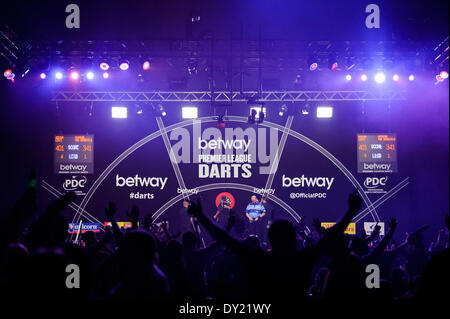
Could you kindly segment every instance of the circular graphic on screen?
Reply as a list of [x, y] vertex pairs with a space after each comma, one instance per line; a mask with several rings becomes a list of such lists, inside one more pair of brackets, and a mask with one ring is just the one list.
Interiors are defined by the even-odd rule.
[[218, 194], [215, 201], [216, 205], [217, 208], [222, 207], [228, 209], [233, 209], [235, 205], [235, 201], [234, 197], [231, 193], [227, 192], [223, 192], [219, 194]]

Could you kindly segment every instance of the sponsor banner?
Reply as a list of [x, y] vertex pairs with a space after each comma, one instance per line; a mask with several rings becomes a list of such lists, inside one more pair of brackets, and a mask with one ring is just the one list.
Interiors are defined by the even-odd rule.
[[379, 234], [382, 236], [386, 235], [385, 234], [385, 223], [383, 222], [377, 222], [379, 223], [373, 222], [364, 222], [364, 228], [366, 235], [370, 235], [373, 231], [374, 230], [376, 225], [380, 226], [380, 230]]
[[115, 180], [115, 187], [145, 187], [158, 188], [163, 191], [168, 179], [167, 177], [142, 177], [137, 174], [132, 177], [123, 177], [117, 174]]
[[[352, 235], [355, 235], [356, 233], [356, 223], [350, 223], [344, 232], [344, 233]], [[336, 223], [332, 222], [322, 222], [320, 226], [326, 229], [333, 227]]]
[[93, 170], [93, 164], [65, 164], [59, 163], [59, 166], [56, 167], [57, 172], [55, 173], [60, 174], [91, 174]]
[[[87, 231], [100, 232], [100, 224], [98, 223], [83, 223], [81, 226], [81, 233], [85, 233]], [[71, 223], [67, 224], [69, 225], [68, 233], [70, 234], [74, 234], [78, 233], [79, 228], [79, 224]]]
[[[132, 223], [130, 222], [116, 222], [116, 224], [117, 224], [119, 228], [123, 228], [125, 229], [130, 228], [132, 227]], [[104, 227], [112, 227], [112, 226], [111, 222], [104, 222]]]
[[367, 177], [364, 181], [364, 187], [366, 188], [365, 192], [368, 193], [386, 193], [386, 189], [385, 191], [384, 188], [386, 185], [388, 179], [387, 175], [382, 177]]
[[[170, 134], [169, 138], [173, 143], [170, 151], [174, 153], [174, 158], [178, 164], [183, 163], [192, 163], [197, 164], [198, 172], [198, 178], [203, 179], [238, 179], [242, 178], [247, 179], [252, 177], [255, 173], [265, 175], [276, 172], [278, 165], [273, 164], [277, 160], [276, 155], [278, 148], [278, 130], [274, 128], [269, 129], [262, 127], [255, 128], [253, 127], [227, 127], [223, 129], [215, 127], [209, 127], [203, 131], [201, 121], [194, 121], [192, 132], [184, 128], [176, 128]], [[260, 166], [255, 169], [254, 164]]]
[[[291, 192], [289, 196], [291, 200], [292, 199], [323, 199], [327, 198], [327, 191], [331, 189], [335, 179], [334, 177], [311, 177], [303, 175], [294, 177], [289, 177], [283, 174], [281, 178], [282, 180], [282, 188], [294, 188], [306, 191], [295, 192]], [[307, 191], [312, 188], [312, 193]]]
[[282, 187], [308, 188], [314, 188], [312, 187], [321, 188], [325, 188], [326, 190], [330, 190], [334, 181], [334, 177], [331, 178], [327, 177], [308, 177], [303, 174], [299, 177], [295, 177], [291, 178], [283, 174], [282, 177]]

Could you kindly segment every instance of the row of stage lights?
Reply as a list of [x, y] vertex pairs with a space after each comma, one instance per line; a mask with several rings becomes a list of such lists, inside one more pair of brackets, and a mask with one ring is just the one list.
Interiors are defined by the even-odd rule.
[[[249, 109], [249, 115], [248, 119], [249, 124], [262, 123], [267, 113], [266, 107], [260, 106], [251, 106]], [[124, 119], [128, 118], [128, 114], [129, 108], [125, 106], [111, 106], [111, 117], [117, 119]], [[194, 106], [183, 106], [181, 109], [181, 114], [183, 119], [198, 119], [198, 107]], [[333, 107], [328, 105], [316, 106], [316, 118], [331, 118], [333, 115]], [[156, 112], [157, 116], [163, 117], [167, 115], [167, 113], [161, 103], [156, 106], [153, 106], [153, 110]], [[299, 113], [303, 115], [308, 115], [312, 109], [307, 103], [305, 106], [301, 108]], [[278, 115], [282, 117], [288, 113], [288, 108], [285, 103], [280, 107]], [[136, 114], [143, 114], [142, 106], [136, 105]]]
[[[80, 79], [83, 75], [87, 80], [94, 80], [96, 72], [90, 70], [83, 74], [76, 70], [73, 70], [68, 73], [70, 79], [75, 81]], [[102, 77], [107, 80], [110, 76], [110, 73], [108, 71], [112, 68], [105, 60], [99, 64], [99, 67], [102, 72]], [[13, 81], [14, 83], [15, 75], [11, 69], [4, 70], [4, 76], [9, 80]], [[124, 60], [119, 63], [119, 69], [123, 71], [127, 71], [130, 67], [129, 61]], [[62, 80], [65, 74], [61, 71], [55, 71], [54, 74], [54, 78], [58, 80]], [[150, 61], [144, 61], [141, 66], [143, 71], [147, 71], [150, 70]], [[41, 80], [47, 79], [48, 75], [47, 73], [43, 72], [39, 74]]]
[[[435, 76], [437, 82], [436, 83], [442, 82], [447, 79], [449, 75], [447, 71], [443, 70], [440, 73]], [[386, 75], [382, 72], [379, 72], [375, 74], [374, 78], [375, 82], [379, 83], [383, 83], [386, 79]], [[314, 71], [318, 69], [320, 65], [316, 62], [314, 62], [310, 64], [309, 69], [310, 71]], [[338, 64], [339, 63], [335, 62], [330, 65], [330, 71], [334, 71], [338, 70]], [[366, 82], [368, 79], [368, 75], [364, 73], [360, 76], [360, 81]], [[394, 74], [392, 75], [392, 79], [395, 83], [396, 82], [400, 80], [400, 76], [398, 74]], [[351, 81], [352, 79], [352, 75], [348, 73], [345, 77], [346, 81]], [[407, 77], [409, 81], [414, 81], [415, 78], [413, 74], [411, 74]]]
[[[83, 74], [76, 70], [72, 70], [68, 72], [70, 80], [78, 81], [83, 75], [88, 80], [93, 80], [96, 76], [93, 70], [89, 70]], [[108, 79], [110, 76], [109, 70], [111, 69], [110, 65], [104, 61], [99, 64], [99, 67], [102, 72], [103, 79]], [[374, 77], [374, 81], [377, 83], [382, 83], [386, 81], [386, 75], [382, 72], [377, 72]], [[436, 75], [436, 82], [442, 82], [448, 78], [448, 72], [445, 70]], [[11, 69], [4, 70], [4, 76], [9, 80], [13, 81], [14, 83], [15, 75]], [[130, 63], [126, 60], [124, 60], [119, 63], [119, 69], [126, 72], [130, 67]], [[53, 73], [56, 80], [62, 80], [65, 74], [61, 71], [57, 71]], [[146, 71], [150, 70], [150, 61], [144, 61], [141, 66], [142, 70]], [[364, 72], [360, 77], [361, 82], [366, 82], [370, 77]], [[400, 80], [400, 75], [396, 74], [392, 74], [392, 81], [396, 82]], [[318, 63], [312, 63], [310, 66], [310, 71], [315, 71], [318, 67]], [[344, 78], [350, 82], [353, 78], [351, 74], [347, 74]], [[43, 72], [39, 76], [43, 80], [48, 77], [47, 73]], [[414, 81], [415, 77], [412, 73], [408, 77], [408, 81]], [[337, 63], [334, 63], [331, 67], [332, 72], [337, 69]]]

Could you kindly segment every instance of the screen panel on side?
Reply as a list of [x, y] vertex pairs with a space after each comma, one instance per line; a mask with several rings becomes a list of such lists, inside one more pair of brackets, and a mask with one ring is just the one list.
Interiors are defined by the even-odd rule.
[[357, 149], [358, 163], [358, 173], [397, 173], [398, 169], [397, 164], [397, 139], [395, 134], [358, 134], [357, 139], [358, 151]]
[[54, 138], [54, 174], [93, 174], [93, 162], [94, 140], [94, 135], [56, 135]]

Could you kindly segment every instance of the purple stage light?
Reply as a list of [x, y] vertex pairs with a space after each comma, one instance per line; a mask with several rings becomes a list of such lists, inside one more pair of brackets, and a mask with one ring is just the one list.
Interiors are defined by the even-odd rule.
[[380, 73], [382, 72], [378, 73], [375, 76], [375, 81], [378, 83], [383, 83], [385, 81], [385, 77], [384, 73]]
[[121, 61], [119, 68], [120, 66], [120, 69], [124, 71], [129, 69], [129, 62], [125, 61], [123, 61], [122, 63]]
[[396, 74], [394, 74], [393, 77], [393, 81], [398, 81], [399, 80], [399, 76]]
[[409, 75], [408, 79], [410, 80], [408, 81], [413, 81], [415, 79], [414, 75]]
[[77, 80], [79, 77], [79, 73], [75, 71], [74, 71], [70, 74], [70, 78], [73, 80]]
[[363, 81], [367, 81], [367, 76], [368, 75], [364, 74], [362, 75], [361, 76], [361, 80]]
[[108, 72], [104, 72], [103, 74], [103, 78], [106, 79], [110, 78], [109, 77], [109, 73]]
[[338, 65], [337, 61], [336, 63], [335, 61], [331, 66], [331, 71], [335, 71], [337, 69]]
[[349, 81], [352, 79], [352, 76], [349, 74], [347, 74], [345, 78], [348, 82]]
[[45, 79], [46, 78], [46, 74], [45, 73], [41, 73], [40, 76], [41, 79]]
[[313, 71], [317, 69], [318, 67], [318, 63], [315, 62], [311, 64], [310, 67], [310, 71]]
[[185, 119], [193, 119], [198, 118], [198, 108], [193, 106], [184, 106], [186, 107], [182, 107], [182, 118]]
[[63, 76], [61, 72], [57, 72], [55, 75], [55, 78], [59, 80], [62, 79]]
[[143, 70], [144, 70], [146, 71], [150, 69], [150, 63], [149, 61], [145, 61], [142, 66]]
[[12, 70], [10, 69], [8, 69], [4, 71], [4, 76], [6, 77], [10, 75], [11, 73], [12, 75]]
[[440, 74], [439, 74], [442, 79], [447, 79], [449, 75], [447, 71], [441, 71]]
[[107, 71], [109, 68], [110, 67], [108, 63], [104, 62], [101, 62], [100, 65], [100, 69], [104, 71]]
[[333, 108], [330, 106], [318, 106], [316, 112], [316, 117], [319, 118], [331, 118], [333, 115]]
[[120, 118], [122, 119], [127, 118], [127, 107], [115, 106], [114, 105], [111, 109], [111, 114], [112, 118]]
[[438, 82], [442, 82], [445, 80], [439, 75], [440, 74], [436, 75], [436, 79]]
[[94, 73], [93, 72], [89, 72], [86, 74], [86, 78], [90, 80], [92, 80], [94, 77]]

